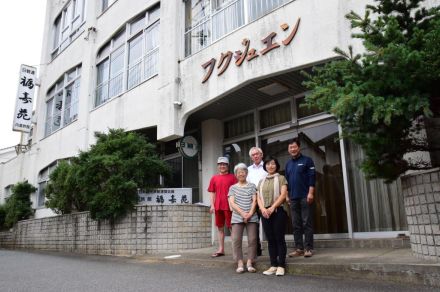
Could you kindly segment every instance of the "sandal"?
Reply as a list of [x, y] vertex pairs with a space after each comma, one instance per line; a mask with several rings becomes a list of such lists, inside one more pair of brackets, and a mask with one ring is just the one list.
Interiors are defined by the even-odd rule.
[[248, 265], [247, 268], [248, 272], [253, 273], [257, 272], [256, 271], [256, 270], [252, 265]]
[[210, 256], [214, 258], [215, 257], [220, 257], [226, 255], [223, 253], [217, 252], [213, 254]]
[[243, 266], [241, 266], [237, 268], [236, 271], [236, 272], [240, 274], [244, 272], [244, 270]]

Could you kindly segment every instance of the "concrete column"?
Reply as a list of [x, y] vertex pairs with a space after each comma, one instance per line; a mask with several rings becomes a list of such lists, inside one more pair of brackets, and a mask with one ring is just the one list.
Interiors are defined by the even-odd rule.
[[[202, 139], [202, 174], [201, 172], [202, 199], [203, 203], [210, 205], [210, 194], [207, 190], [209, 185], [210, 179], [213, 174], [217, 173], [217, 158], [223, 154], [222, 144], [223, 140], [223, 124], [220, 120], [211, 119], [205, 121], [201, 123]], [[212, 243], [214, 243], [217, 238], [217, 228], [215, 228], [214, 217], [212, 215], [211, 222], [212, 229], [211, 235]]]
[[180, 101], [179, 90], [181, 79], [179, 69], [179, 62], [183, 44], [184, 24], [184, 2], [180, 1], [161, 1], [160, 26], [159, 73], [160, 83], [159, 92], [161, 100], [159, 121], [157, 125], [157, 140], [169, 141], [183, 136], [184, 130], [184, 123], [180, 123], [180, 117], [183, 109], [186, 105], [178, 105]]
[[222, 122], [218, 120], [211, 119], [205, 121], [201, 123], [202, 135], [202, 176], [201, 174], [202, 197], [203, 203], [208, 204], [210, 203], [210, 195], [207, 190], [209, 185], [210, 179], [217, 171], [217, 158], [223, 154], [222, 144], [223, 140], [223, 126]]

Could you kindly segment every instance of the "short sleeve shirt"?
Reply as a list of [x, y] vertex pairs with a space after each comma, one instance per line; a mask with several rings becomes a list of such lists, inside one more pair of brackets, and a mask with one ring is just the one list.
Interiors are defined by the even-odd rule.
[[215, 193], [215, 199], [214, 206], [215, 210], [230, 210], [228, 200], [228, 193], [231, 186], [237, 182], [237, 180], [235, 176], [231, 174], [226, 174], [222, 175], [218, 174], [212, 177], [208, 188], [208, 192], [212, 192]]
[[[253, 198], [252, 198], [256, 193], [256, 186], [252, 183], [248, 183], [244, 186], [239, 186], [238, 184], [234, 184], [229, 191], [229, 197], [234, 197], [234, 203], [237, 204], [240, 209], [246, 212], [249, 212], [252, 206]], [[237, 223], [243, 223], [243, 219], [240, 214], [233, 210], [231, 222], [232, 224]], [[255, 212], [248, 222], [258, 222], [258, 218], [256, 212]]]

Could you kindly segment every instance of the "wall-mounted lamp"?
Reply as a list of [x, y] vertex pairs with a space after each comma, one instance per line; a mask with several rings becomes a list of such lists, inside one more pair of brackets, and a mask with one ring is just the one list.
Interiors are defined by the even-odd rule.
[[92, 26], [88, 28], [87, 31], [87, 35], [83, 38], [87, 41], [88, 41], [90, 36], [92, 33], [96, 33], [97, 31], [98, 30], [94, 27]]

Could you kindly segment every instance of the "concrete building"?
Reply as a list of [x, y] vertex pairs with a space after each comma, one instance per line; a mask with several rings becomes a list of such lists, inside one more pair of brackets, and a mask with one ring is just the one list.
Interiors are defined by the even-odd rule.
[[[211, 175], [216, 172], [216, 158], [224, 154], [229, 155], [233, 164], [240, 162], [250, 163], [248, 152], [253, 145], [261, 146], [266, 154], [279, 157], [283, 169], [288, 157], [287, 140], [299, 135], [303, 144], [303, 152], [314, 159], [317, 171], [317, 183], [315, 227], [318, 238], [394, 237], [407, 231], [400, 181], [388, 185], [380, 181], [366, 181], [358, 167], [363, 154], [360, 148], [348, 141], [338, 140], [340, 129], [333, 116], [301, 106], [307, 93], [301, 83], [303, 79], [302, 71], [336, 58], [333, 47], [347, 48], [350, 43], [359, 51], [361, 46], [350, 38], [351, 30], [344, 16], [351, 10], [362, 12], [368, 0], [162, 0], [129, 1], [125, 0], [48, 0], [45, 24], [42, 59], [39, 71], [40, 86], [31, 149], [0, 165], [0, 190], [2, 199], [9, 186], [25, 179], [38, 187], [38, 192], [32, 196], [36, 218], [55, 215], [44, 207], [44, 190], [49, 175], [59, 160], [74, 156], [94, 143], [94, 132], [117, 128], [145, 133], [156, 144], [163, 158], [173, 167], [173, 180], [163, 181], [164, 187], [192, 188], [193, 202], [209, 203], [208, 185]], [[190, 157], [175, 147], [179, 138], [188, 136], [200, 147]]]

